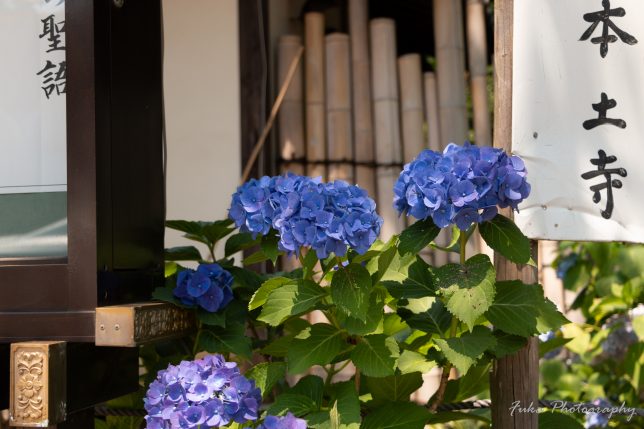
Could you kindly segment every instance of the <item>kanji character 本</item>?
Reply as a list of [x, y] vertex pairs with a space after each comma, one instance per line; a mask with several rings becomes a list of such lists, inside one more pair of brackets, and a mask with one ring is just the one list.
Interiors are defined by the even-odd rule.
[[43, 23], [43, 28], [42, 32], [39, 36], [41, 39], [45, 37], [49, 44], [49, 48], [46, 52], [50, 52], [58, 50], [64, 50], [66, 46], [62, 45], [61, 34], [65, 32], [65, 21], [61, 21], [56, 24], [54, 20], [55, 16], [52, 14], [40, 21]]
[[602, 58], [607, 56], [609, 43], [613, 43], [617, 41], [617, 37], [609, 33], [609, 26], [623, 42], [629, 45], [633, 45], [638, 42], [636, 38], [617, 27], [611, 19], [611, 17], [623, 17], [626, 13], [624, 8], [620, 8], [610, 9], [610, 0], [602, 0], [603, 10], [584, 14], [583, 17], [584, 20], [591, 23], [590, 27], [582, 34], [580, 41], [588, 40], [592, 35], [600, 22], [603, 22], [602, 32], [601, 36], [592, 38], [591, 41], [594, 44], [600, 44], [600, 54]]
[[585, 180], [591, 179], [603, 175], [606, 180], [606, 182], [591, 186], [590, 189], [593, 193], [593, 202], [597, 204], [601, 201], [601, 196], [600, 191], [607, 190], [607, 200], [605, 210], [600, 210], [601, 215], [606, 219], [610, 219], [614, 208], [613, 193], [613, 188], [618, 189], [622, 187], [622, 182], [618, 179], [612, 179], [611, 177], [614, 173], [622, 177], [627, 177], [627, 171], [623, 168], [605, 169], [606, 165], [616, 162], [617, 158], [614, 156], [607, 156], [604, 150], [598, 150], [598, 158], [589, 160], [592, 164], [597, 166], [597, 170], [586, 172], [580, 176]]
[[607, 110], [611, 109], [617, 106], [615, 99], [608, 99], [606, 93], [601, 92], [601, 102], [592, 104], [592, 108], [598, 113], [598, 118], [584, 121], [582, 125], [584, 129], [589, 130], [601, 125], [612, 125], [624, 129], [627, 125], [625, 121], [621, 119], [617, 119], [607, 118]]
[[48, 59], [45, 65], [37, 74], [43, 78], [43, 84], [42, 88], [48, 100], [55, 90], [57, 96], [66, 92], [66, 61], [61, 61], [57, 66]]

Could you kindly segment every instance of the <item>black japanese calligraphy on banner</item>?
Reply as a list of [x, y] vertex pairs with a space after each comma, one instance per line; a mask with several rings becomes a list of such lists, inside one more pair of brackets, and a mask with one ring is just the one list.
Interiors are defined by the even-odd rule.
[[[49, 99], [53, 96], [64, 94], [66, 91], [66, 61], [63, 59], [52, 63], [52, 59], [45, 57], [45, 65], [36, 74], [42, 78], [42, 89], [47, 99]], [[53, 13], [41, 20], [42, 28], [38, 38], [44, 40], [47, 44], [45, 54], [59, 51], [65, 52], [64, 36], [65, 30], [65, 20], [58, 17]], [[48, 4], [52, 0], [43, 0]]]

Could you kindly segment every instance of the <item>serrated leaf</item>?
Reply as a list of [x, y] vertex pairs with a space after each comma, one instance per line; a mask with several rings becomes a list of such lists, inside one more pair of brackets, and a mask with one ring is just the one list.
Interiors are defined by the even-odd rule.
[[164, 254], [164, 259], [167, 261], [198, 261], [202, 260], [201, 254], [197, 248], [193, 246], [179, 246], [165, 249]]
[[396, 340], [383, 334], [371, 335], [363, 337], [353, 350], [351, 354], [351, 359], [361, 372], [370, 377], [383, 377], [394, 374], [396, 360], [399, 356], [399, 349]]
[[265, 322], [272, 326], [277, 326], [289, 317], [295, 315], [302, 313], [311, 309], [327, 294], [326, 290], [321, 287], [312, 281], [306, 280], [301, 280], [296, 284], [286, 284], [270, 292], [259, 316], [258, 320]]
[[253, 238], [251, 233], [238, 233], [228, 238], [225, 244], [225, 256], [228, 257], [240, 251], [254, 246], [259, 244], [260, 237]]
[[347, 315], [356, 318], [365, 322], [366, 320], [369, 303], [369, 297], [372, 289], [371, 278], [368, 271], [361, 264], [350, 264], [345, 267], [340, 268], [335, 272], [331, 281], [331, 295], [336, 306]]
[[267, 414], [278, 416], [283, 415], [290, 411], [293, 414], [298, 417], [305, 415], [310, 412], [315, 411], [317, 407], [313, 400], [307, 396], [299, 394], [284, 393], [284, 394], [278, 396], [273, 404], [267, 409]]
[[249, 256], [245, 258], [241, 261], [244, 266], [252, 265], [266, 261], [270, 259], [270, 257], [262, 250], [260, 250], [253, 253]]
[[514, 354], [521, 349], [528, 343], [525, 337], [509, 334], [499, 330], [495, 330], [493, 334], [497, 340], [495, 347], [491, 350], [492, 354], [498, 359], [508, 355]]
[[199, 343], [200, 347], [200, 351], [206, 351], [210, 353], [227, 353], [231, 352], [243, 357], [250, 358], [252, 353], [251, 340], [245, 333], [245, 325], [241, 324], [233, 324], [225, 326], [226, 328], [213, 327], [202, 330]]
[[467, 324], [471, 332], [477, 319], [489, 309], [493, 302], [495, 294], [494, 282], [496, 274], [493, 266], [487, 255], [480, 254], [474, 256], [466, 261], [464, 266], [457, 264], [448, 264], [435, 270], [436, 282], [445, 299], [447, 309], [460, 320]]
[[397, 366], [402, 374], [406, 374], [415, 372], [426, 373], [436, 366], [436, 362], [428, 360], [423, 354], [410, 350], [404, 350], [401, 354], [397, 362]]
[[313, 325], [297, 335], [290, 345], [288, 352], [288, 368], [290, 374], [297, 374], [305, 371], [314, 365], [324, 365], [330, 363], [333, 359], [342, 349], [345, 344], [343, 333], [332, 325], [324, 323], [319, 323]]
[[225, 328], [226, 324], [226, 313], [223, 311], [214, 313], [199, 309], [197, 312], [197, 317], [202, 324], [213, 326], [217, 326]]
[[410, 299], [427, 297], [436, 295], [436, 285], [433, 277], [430, 271], [430, 266], [419, 256], [407, 267], [405, 279], [401, 282], [385, 281], [383, 283], [393, 297], [398, 298], [405, 298]]
[[272, 232], [262, 237], [261, 242], [261, 247], [262, 251], [274, 265], [275, 264], [279, 255], [279, 251], [278, 247], [279, 237], [274, 231], [270, 231]]
[[294, 335], [288, 335], [277, 338], [260, 350], [260, 354], [276, 357], [287, 357], [290, 345], [294, 338]]
[[400, 235], [398, 248], [401, 255], [404, 255], [410, 253], [416, 255], [423, 249], [429, 245], [439, 234], [440, 230], [434, 223], [430, 217], [426, 218], [426, 219], [417, 221], [405, 229]]
[[405, 374], [397, 374], [381, 378], [364, 377], [366, 386], [375, 401], [375, 405], [393, 401], [407, 401], [412, 393], [421, 387], [423, 383], [422, 374], [418, 371]]
[[236, 284], [244, 288], [254, 291], [258, 289], [264, 281], [264, 277], [261, 276], [255, 272], [247, 269], [234, 266], [229, 266], [225, 269], [230, 272], [233, 276]]
[[264, 282], [260, 287], [253, 295], [248, 305], [248, 310], [253, 310], [265, 304], [266, 301], [270, 292], [277, 288], [286, 284], [297, 284], [297, 280], [292, 279], [284, 277], [273, 277]]
[[556, 329], [568, 321], [556, 309], [552, 303], [544, 298], [543, 289], [539, 284], [527, 285], [519, 281], [502, 281], [496, 283], [497, 294], [494, 302], [486, 314], [487, 319], [497, 328], [507, 333], [527, 337], [538, 333]]
[[310, 397], [319, 408], [322, 401], [324, 390], [324, 381], [321, 377], [314, 375], [307, 375], [300, 379], [293, 387], [289, 389], [287, 393], [299, 394]]
[[335, 399], [334, 407], [336, 408], [338, 417], [339, 429], [359, 429], [361, 420], [360, 403], [355, 384], [351, 379], [349, 381], [337, 383], [332, 385], [333, 392], [333, 396]]
[[256, 365], [246, 372], [245, 376], [250, 379], [255, 380], [256, 387], [258, 387], [262, 393], [263, 397], [270, 395], [273, 387], [278, 381], [285, 377], [286, 373], [286, 362], [264, 362]]
[[382, 326], [384, 317], [384, 292], [376, 289], [371, 292], [369, 300], [369, 304], [365, 321], [349, 316], [338, 315], [338, 320], [342, 327], [344, 327], [350, 335], [360, 335], [362, 336], [375, 333], [382, 333]]
[[571, 416], [556, 412], [550, 412], [546, 413], [540, 413], [538, 420], [538, 429], [582, 429], [585, 427], [572, 417]]
[[445, 356], [463, 375], [467, 373], [469, 369], [483, 354], [487, 349], [491, 349], [496, 344], [496, 340], [492, 333], [488, 328], [478, 325], [470, 332], [465, 332], [459, 337], [444, 339], [434, 339], [435, 343], [438, 345]]
[[415, 404], [410, 402], [392, 402], [383, 405], [377, 408], [365, 417], [360, 429], [423, 429], [431, 416], [430, 412], [424, 407]]
[[429, 296], [434, 296], [436, 293], [436, 284], [429, 270], [429, 266], [419, 256], [410, 254], [403, 257], [397, 253], [384, 273], [379, 283], [385, 286], [394, 297], [400, 297], [413, 298]]
[[435, 298], [430, 298], [432, 302], [427, 310], [420, 313], [414, 313], [405, 308], [398, 308], [398, 315], [407, 323], [409, 327], [429, 333], [434, 333], [443, 336], [449, 327], [452, 319], [452, 316], [443, 303], [439, 300]]
[[510, 219], [502, 215], [498, 214], [492, 220], [479, 224], [479, 231], [481, 236], [490, 247], [494, 250], [515, 263], [524, 264], [528, 263], [531, 257], [530, 250], [530, 241]]

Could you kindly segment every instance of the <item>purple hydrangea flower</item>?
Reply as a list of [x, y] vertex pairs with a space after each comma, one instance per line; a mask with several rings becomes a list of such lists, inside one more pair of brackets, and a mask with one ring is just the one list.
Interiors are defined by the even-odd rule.
[[518, 211], [518, 205], [530, 194], [530, 186], [526, 180], [527, 174], [523, 160], [517, 156], [509, 156], [500, 149], [488, 147], [477, 147], [466, 142], [463, 146], [451, 144], [446, 147], [442, 154], [429, 150], [424, 150], [410, 163], [405, 165], [394, 187], [394, 206], [397, 211], [419, 219], [431, 218], [436, 225], [441, 228], [455, 224], [460, 230], [467, 230], [472, 224], [488, 221], [496, 215], [499, 207], [503, 208], [508, 207]]
[[[609, 421], [609, 417], [608, 414], [602, 413], [597, 413], [594, 412], [586, 414], [584, 428], [589, 429], [603, 428], [607, 426]], [[612, 404], [604, 399], [597, 399], [592, 402], [598, 409], [611, 408]]]
[[177, 284], [174, 290], [174, 296], [180, 300], [184, 304], [190, 306], [199, 306], [209, 312], [216, 312], [226, 307], [233, 297], [232, 290], [233, 277], [229, 272], [225, 270], [218, 264], [200, 264], [196, 271], [191, 269], [186, 269], [180, 272], [177, 277]]
[[265, 418], [263, 423], [257, 429], [307, 429], [307, 423], [305, 420], [295, 417], [292, 413], [288, 412], [285, 416], [279, 417], [274, 416], [270, 415]]
[[361, 254], [365, 253], [378, 236], [383, 220], [375, 211], [375, 203], [362, 188], [342, 181], [323, 183], [318, 179], [314, 179], [289, 173], [285, 175], [252, 179], [241, 186], [233, 196], [229, 216], [241, 231], [264, 235], [270, 234], [272, 228], [279, 236], [278, 248], [289, 254], [298, 253], [301, 247], [311, 247], [319, 258], [326, 258], [331, 252], [341, 257], [346, 253], [349, 247]]
[[193, 361], [183, 361], [177, 366], [171, 365], [165, 370], [159, 371], [156, 380], [151, 383], [144, 399], [144, 404], [147, 414], [145, 418], [148, 429], [192, 428], [203, 427], [218, 427], [227, 425], [232, 422], [242, 423], [257, 420], [259, 408], [261, 404], [261, 393], [252, 380], [248, 380], [242, 375], [234, 362], [228, 362], [220, 355], [208, 355], [201, 359]]

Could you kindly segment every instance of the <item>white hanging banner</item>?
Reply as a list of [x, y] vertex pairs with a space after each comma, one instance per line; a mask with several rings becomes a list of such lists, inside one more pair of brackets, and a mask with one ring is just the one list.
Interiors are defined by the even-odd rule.
[[520, 206], [521, 212], [515, 218], [517, 225], [532, 239], [644, 242], [644, 95], [644, 0], [519, 0], [514, 2], [513, 69], [513, 152], [525, 159], [532, 190], [531, 196]]
[[65, 15], [64, 0], [0, 0], [0, 116], [0, 194], [66, 191], [67, 182], [66, 159], [66, 87], [65, 38]]

